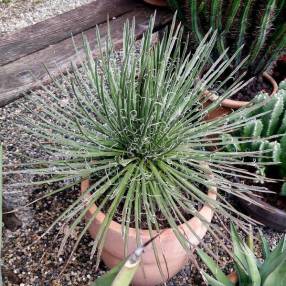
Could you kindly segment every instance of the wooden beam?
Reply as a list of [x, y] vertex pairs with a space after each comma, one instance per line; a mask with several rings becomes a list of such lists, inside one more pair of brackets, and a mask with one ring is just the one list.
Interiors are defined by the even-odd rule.
[[138, 4], [138, 1], [122, 0], [98, 0], [67, 12], [27, 27], [15, 32], [10, 35], [0, 38], [0, 67], [8, 63], [57, 43], [81, 32], [91, 28], [98, 24], [105, 23], [108, 18], [118, 17], [135, 9]]
[[[84, 55], [82, 41], [82, 35], [80, 33], [73, 38], [79, 52], [76, 56], [71, 37], [56, 44], [21, 58], [9, 64], [3, 66], [0, 70], [0, 107], [20, 97], [25, 91], [38, 88], [42, 82], [49, 82], [50, 79], [44, 67], [44, 63], [51, 74], [56, 75], [64, 71], [69, 67], [71, 62], [80, 63]], [[136, 20], [136, 35], [139, 39], [147, 27], [150, 16], [154, 13], [154, 9], [143, 4], [135, 7], [137, 8], [115, 19], [110, 22], [111, 30], [111, 34], [115, 44], [119, 48], [122, 44], [122, 35], [123, 25], [127, 19], [131, 20], [134, 16]], [[157, 13], [155, 28], [158, 29], [169, 23], [172, 16], [168, 10], [160, 9]], [[93, 47], [94, 47], [95, 39], [95, 29], [93, 28], [83, 32]], [[106, 35], [107, 31], [107, 24], [104, 23], [98, 26], [102, 36]], [[96, 57], [97, 52], [95, 47], [92, 51]]]

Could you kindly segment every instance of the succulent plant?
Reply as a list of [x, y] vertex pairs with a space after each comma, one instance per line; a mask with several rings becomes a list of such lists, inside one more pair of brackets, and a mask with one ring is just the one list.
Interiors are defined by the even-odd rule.
[[[208, 138], [224, 133], [231, 133], [247, 124], [246, 115], [260, 106], [252, 106], [211, 122], [203, 120], [209, 111], [217, 107], [223, 99], [232, 95], [248, 83], [236, 81], [226, 88], [220, 98], [204, 109], [203, 101], [208, 100], [203, 94], [229, 66], [235, 57], [225, 60], [224, 55], [200, 78], [216, 40], [216, 33], [206, 35], [193, 55], [189, 54], [186, 47], [182, 50], [182, 40], [183, 30], [174, 19], [169, 31], [165, 33], [161, 41], [155, 45], [152, 41], [152, 33], [154, 25], [153, 16], [139, 47], [136, 42], [135, 29], [135, 22], [125, 24], [123, 35], [123, 48], [120, 53], [115, 50], [110, 33], [104, 42], [97, 28], [96, 41], [100, 57], [94, 59], [88, 42], [84, 41], [86, 59], [82, 64], [82, 68], [73, 67], [73, 72], [65, 78], [53, 79], [57, 90], [44, 86], [40, 97], [37, 92], [31, 92], [29, 103], [23, 107], [36, 116], [36, 120], [21, 115], [22, 127], [38, 139], [49, 156], [47, 160], [36, 160], [7, 172], [11, 174], [21, 174], [38, 175], [33, 182], [18, 182], [15, 186], [38, 186], [57, 182], [62, 184], [60, 188], [43, 195], [64, 194], [73, 186], [77, 186], [85, 179], [90, 179], [90, 186], [87, 191], [78, 197], [59, 217], [48, 230], [59, 223], [69, 226], [70, 231], [65, 234], [61, 248], [65, 245], [70, 235], [84, 218], [90, 207], [96, 204], [98, 208], [78, 236], [73, 252], [95, 217], [102, 209], [107, 214], [97, 233], [97, 238], [94, 242], [91, 255], [96, 254], [99, 262], [109, 225], [115, 217], [120, 216], [123, 237], [128, 250], [128, 233], [133, 219], [138, 243], [140, 243], [140, 227], [144, 221], [151, 233], [155, 230], [160, 233], [162, 217], [166, 222], [163, 227], [170, 227], [183, 247], [188, 251], [190, 247], [188, 239], [178, 225], [187, 222], [190, 216], [203, 220], [198, 211], [198, 205], [207, 204], [215, 208], [217, 213], [240, 224], [247, 218], [228, 203], [221, 194], [227, 192], [248, 200], [247, 192], [254, 189], [260, 191], [259, 187], [254, 187], [234, 183], [223, 175], [242, 177], [247, 176], [252, 180], [260, 179], [260, 175], [241, 170], [241, 166], [248, 165], [243, 154], [223, 151], [213, 152], [208, 147], [229, 144], [221, 140], [214, 142]], [[220, 202], [207, 197], [207, 189], [215, 187], [220, 190]], [[220, 229], [211, 223], [208, 230], [216, 239], [220, 234]], [[223, 85], [233, 76], [230, 74], [219, 86]], [[159, 211], [161, 216], [157, 217]]]
[[261, 232], [260, 233], [261, 243], [262, 241], [263, 263], [258, 259], [253, 252], [253, 239], [250, 235], [248, 243], [244, 242], [239, 236], [237, 231], [233, 224], [231, 226], [231, 233], [234, 256], [234, 265], [236, 273], [238, 277], [238, 282], [234, 283], [230, 281], [229, 277], [225, 275], [215, 261], [204, 252], [202, 250], [198, 250], [197, 252], [199, 256], [214, 276], [214, 278], [203, 271], [201, 272], [210, 286], [281, 286], [285, 285], [286, 277], [286, 235], [282, 238], [275, 248], [271, 251], [269, 244]]
[[100, 277], [94, 282], [89, 285], [93, 286], [129, 286], [138, 268], [141, 261], [141, 256], [143, 252], [144, 248], [142, 247], [138, 247], [129, 257], [124, 260], [120, 262], [114, 267], [102, 276]]
[[148, 240], [145, 244], [138, 247], [124, 260], [120, 262], [114, 267], [96, 280], [95, 282], [91, 283], [91, 286], [129, 286], [138, 268], [141, 261], [142, 255], [146, 246], [152, 242], [152, 240], [156, 239], [159, 235], [155, 235], [152, 239]]
[[[279, 85], [279, 91], [269, 99], [269, 95], [262, 93], [258, 94], [254, 100], [256, 102], [266, 102], [264, 106], [258, 109], [248, 116], [259, 115], [260, 113], [262, 117], [250, 120], [248, 124], [235, 134], [236, 137], [252, 138], [256, 138], [255, 142], [251, 142], [240, 144], [237, 143], [235, 138], [231, 138], [230, 134], [222, 135], [227, 141], [232, 140], [232, 144], [227, 145], [227, 149], [231, 152], [238, 151], [265, 151], [265, 155], [258, 159], [259, 161], [277, 163], [277, 167], [279, 168], [279, 173], [281, 178], [286, 180], [286, 81], [282, 81]], [[259, 171], [265, 172], [269, 171], [269, 168], [274, 168], [273, 164], [272, 166], [266, 166]], [[284, 183], [282, 187], [281, 194], [286, 195], [286, 183]], [[261, 139], [258, 142], [257, 139]]]
[[277, 60], [286, 48], [286, 0], [244, 0], [246, 1], [236, 0], [231, 1], [213, 0], [209, 1], [205, 0], [191, 0], [187, 1], [173, 0], [169, 0], [170, 6], [177, 10], [181, 20], [191, 32], [194, 46], [198, 45], [206, 32], [211, 28], [218, 31], [218, 36], [215, 48], [212, 53], [213, 62], [227, 47], [231, 56], [240, 46], [244, 45], [242, 51], [238, 54], [234, 63], [233, 68], [247, 57], [248, 57], [243, 66], [242, 71], [246, 71], [249, 77], [261, 75], [273, 61]]

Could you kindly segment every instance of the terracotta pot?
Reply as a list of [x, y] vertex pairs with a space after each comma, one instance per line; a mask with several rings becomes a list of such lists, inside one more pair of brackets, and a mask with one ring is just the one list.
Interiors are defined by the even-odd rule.
[[236, 272], [232, 272], [227, 276], [229, 280], [229, 281], [233, 283], [234, 284], [236, 284], [238, 281], [238, 276]]
[[282, 55], [279, 59], [281, 61], [286, 62], [286, 55]]
[[167, 0], [144, 0], [144, 2], [145, 2], [152, 5], [160, 7], [166, 7], [167, 5]]
[[[240, 101], [228, 99], [226, 99], [221, 102], [221, 106], [215, 109], [208, 113], [206, 120], [211, 120], [215, 119], [219, 117], [222, 117], [226, 115], [231, 113], [234, 110], [238, 109], [247, 105], [251, 102], [247, 101]], [[268, 73], [264, 72], [263, 76], [272, 86], [272, 92], [270, 96], [274, 94], [278, 91], [278, 86], [275, 80]], [[218, 99], [218, 96], [209, 92], [206, 92], [206, 96], [209, 96], [210, 103]], [[205, 104], [208, 105], [209, 103]]]
[[[133, 285], [140, 286], [154, 286], [165, 282], [181, 270], [188, 261], [188, 255], [177, 239], [171, 228], [164, 230], [158, 238], [154, 241], [157, 247], [158, 255], [164, 275], [164, 277], [160, 274], [154, 254], [152, 244], [147, 246], [142, 257], [141, 263], [133, 281]], [[107, 266], [111, 268], [124, 259], [124, 241], [121, 232], [121, 225], [112, 220], [106, 236], [104, 248], [102, 254], [102, 259]], [[178, 226], [183, 230], [191, 244], [195, 246], [199, 244], [198, 238], [202, 239], [207, 231], [207, 225], [195, 216], [188, 221], [188, 225], [197, 234], [197, 238], [185, 224]], [[92, 223], [89, 229], [90, 236], [95, 239], [99, 228], [105, 217], [104, 213], [100, 212]], [[132, 253], [137, 248], [136, 237], [136, 230], [130, 227], [128, 239], [128, 254]], [[202, 217], [210, 224], [213, 215], [213, 208], [205, 204], [199, 212]], [[143, 243], [150, 239], [150, 235], [148, 230], [141, 230], [141, 238]], [[211, 187], [208, 191], [208, 197], [215, 200], [217, 195], [217, 188]], [[96, 205], [93, 205], [87, 212], [86, 220], [92, 217], [96, 209]], [[84, 180], [81, 184], [81, 193], [85, 192], [89, 186], [89, 180]]]
[[259, 205], [254, 204], [240, 198], [236, 198], [238, 202], [238, 207], [239, 207], [243, 210], [251, 217], [262, 224], [280, 232], [286, 232], [286, 212], [267, 203], [263, 201], [255, 196], [253, 196], [253, 198]]

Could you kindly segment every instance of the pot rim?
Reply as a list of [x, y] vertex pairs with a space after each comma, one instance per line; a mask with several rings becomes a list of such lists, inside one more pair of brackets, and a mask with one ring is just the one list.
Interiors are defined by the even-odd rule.
[[[200, 216], [204, 217], [207, 220], [211, 220], [214, 212], [214, 207], [212, 207], [206, 203], [199, 211]], [[189, 225], [191, 224], [196, 225], [199, 223], [205, 223], [195, 216], [186, 222], [179, 225], [180, 228], [184, 228], [187, 224]], [[207, 195], [210, 199], [215, 201], [217, 197], [217, 187], [211, 186], [213, 187], [209, 187]], [[119, 223], [114, 220], [112, 220], [109, 226], [113, 231], [122, 233], [122, 228], [120, 223]], [[150, 239], [150, 233], [148, 229], [140, 229], [140, 237], [144, 240]], [[81, 194], [83, 194], [88, 188], [90, 184], [88, 179], [86, 179], [81, 182]], [[95, 219], [101, 224], [105, 218], [105, 214], [100, 210]], [[161, 230], [160, 237], [167, 236], [170, 232], [174, 233], [172, 228], [166, 228]], [[129, 227], [129, 237], [136, 237], [137, 231], [135, 228]], [[89, 208], [88, 212], [91, 214], [95, 213], [97, 207], [95, 203]], [[211, 218], [207, 217], [203, 215], [208, 213], [211, 212]], [[154, 234], [158, 234], [157, 233], [154, 229]], [[85, 195], [90, 196], [90, 193]]]
[[[251, 102], [249, 101], [241, 101], [229, 99], [224, 99], [221, 103], [220, 105], [223, 107], [226, 107], [234, 109], [238, 109], [247, 105]], [[269, 95], [272, 96], [278, 91], [278, 85], [274, 78], [269, 74], [266, 72], [264, 72], [263, 75], [264, 78], [271, 83], [272, 87], [272, 93]], [[209, 96], [209, 100], [214, 101], [218, 100], [219, 96], [214, 94], [209, 91], [207, 91], [206, 90], [205, 95]]]

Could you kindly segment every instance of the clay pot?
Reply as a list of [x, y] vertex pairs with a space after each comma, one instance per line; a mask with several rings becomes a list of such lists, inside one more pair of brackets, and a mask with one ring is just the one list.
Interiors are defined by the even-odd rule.
[[[249, 104], [251, 102], [247, 101], [240, 101], [228, 99], [224, 99], [221, 103], [220, 107], [218, 107], [207, 114], [209, 115], [206, 116], [206, 120], [212, 120], [217, 118], [222, 117], [234, 111], [232, 110], [236, 110]], [[273, 86], [272, 93], [271, 92], [270, 96], [274, 94], [278, 91], [278, 86], [275, 80], [268, 73], [264, 72], [263, 77]], [[210, 102], [212, 102], [218, 99], [218, 96], [209, 92], [205, 92], [207, 97], [208, 95]], [[205, 104], [208, 105], [208, 104], [209, 103]]]
[[167, 5], [167, 0], [144, 0], [144, 2], [145, 2], [152, 5], [160, 7], [166, 7]]
[[[143, 254], [140, 266], [133, 280], [133, 285], [140, 286], [154, 286], [165, 282], [183, 268], [188, 261], [188, 255], [176, 237], [171, 228], [166, 229], [154, 240], [158, 253], [159, 260], [163, 271], [164, 277], [160, 274], [155, 257], [152, 244], [147, 246]], [[121, 231], [121, 225], [114, 221], [112, 221], [107, 233], [101, 258], [110, 269], [125, 258], [124, 251], [124, 242]], [[188, 221], [188, 226], [196, 233], [197, 238], [189, 229], [185, 223], [179, 226], [184, 232], [191, 244], [195, 246], [199, 244], [198, 238], [202, 239], [205, 235], [207, 231], [207, 225], [195, 216]], [[105, 217], [105, 213], [99, 212], [89, 228], [90, 235], [95, 239], [100, 226]], [[134, 251], [137, 247], [136, 236], [136, 230], [130, 227], [128, 238], [128, 255]], [[205, 204], [199, 212], [206, 222], [210, 223], [213, 216], [213, 208]], [[208, 191], [208, 198], [215, 200], [217, 195], [217, 188], [211, 187]], [[150, 239], [150, 235], [148, 230], [141, 230], [142, 244]], [[86, 220], [90, 220], [96, 209], [96, 205], [94, 205], [87, 211]], [[89, 180], [84, 180], [81, 184], [81, 193], [85, 192], [89, 186]]]
[[232, 272], [227, 276], [229, 280], [229, 281], [236, 285], [236, 284], [238, 281], [238, 276], [236, 272]]
[[282, 55], [279, 59], [281, 61], [286, 62], [286, 55]]

